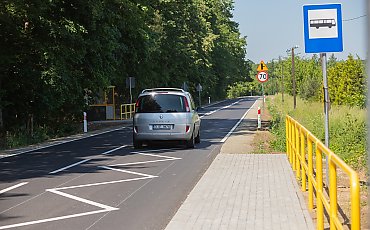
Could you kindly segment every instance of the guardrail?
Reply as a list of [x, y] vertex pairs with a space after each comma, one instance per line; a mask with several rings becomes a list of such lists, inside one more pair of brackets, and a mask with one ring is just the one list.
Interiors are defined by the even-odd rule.
[[135, 103], [130, 103], [132, 104], [122, 104], [120, 108], [120, 116], [121, 120], [125, 119], [129, 119], [133, 117], [133, 115], [135, 112]]
[[[352, 230], [360, 230], [360, 187], [358, 174], [303, 126], [296, 121], [291, 117], [286, 115], [286, 144], [288, 157], [293, 169], [296, 173], [297, 179], [301, 179], [301, 187], [302, 191], [306, 191], [308, 184], [308, 204], [309, 210], [313, 210], [314, 206], [314, 189], [316, 194], [317, 229], [324, 229], [324, 207], [329, 217], [330, 229], [343, 229], [343, 225], [338, 217], [337, 176], [337, 169], [338, 167], [348, 175], [350, 184], [350, 196], [351, 208], [350, 221]], [[323, 170], [323, 156], [327, 156], [329, 168], [329, 190], [328, 194], [324, 193]], [[317, 164], [314, 169], [314, 159]]]

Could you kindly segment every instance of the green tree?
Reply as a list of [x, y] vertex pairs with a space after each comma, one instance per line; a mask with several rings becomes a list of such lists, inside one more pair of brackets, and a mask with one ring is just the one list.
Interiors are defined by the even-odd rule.
[[342, 105], [365, 107], [366, 101], [366, 79], [364, 63], [360, 58], [354, 59], [352, 55], [349, 55], [346, 61], [339, 62], [334, 66], [328, 69], [329, 90], [330, 98], [331, 102], [335, 104]]

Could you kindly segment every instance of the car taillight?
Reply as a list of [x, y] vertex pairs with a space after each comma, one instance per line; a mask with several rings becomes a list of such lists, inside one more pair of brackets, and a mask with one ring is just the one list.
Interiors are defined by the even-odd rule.
[[140, 99], [141, 98], [137, 99], [135, 106], [135, 112], [137, 112], [140, 105]]
[[188, 125], [186, 125], [186, 131], [187, 133], [190, 129], [190, 126]]
[[188, 101], [186, 97], [184, 97], [185, 104], [186, 112], [190, 112], [189, 102]]

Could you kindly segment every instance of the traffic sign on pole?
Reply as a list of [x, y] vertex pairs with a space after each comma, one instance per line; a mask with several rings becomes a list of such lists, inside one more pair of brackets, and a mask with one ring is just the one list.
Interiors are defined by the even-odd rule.
[[257, 67], [257, 71], [267, 71], [268, 70], [267, 66], [262, 59], [260, 63]]
[[304, 32], [305, 52], [308, 53], [340, 52], [343, 51], [342, 23], [341, 4], [326, 4], [324, 5], [307, 5], [303, 6], [304, 26]]
[[258, 72], [257, 76], [257, 80], [262, 83], [266, 82], [267, 80], [268, 82], [268, 73], [265, 71], [262, 71]]

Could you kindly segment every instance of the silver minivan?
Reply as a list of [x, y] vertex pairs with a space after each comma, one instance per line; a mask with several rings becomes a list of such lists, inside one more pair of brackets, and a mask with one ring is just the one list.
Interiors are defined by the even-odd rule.
[[133, 142], [134, 148], [140, 148], [145, 143], [152, 141], [170, 141], [175, 140], [184, 142], [188, 148], [194, 148], [195, 144], [200, 142], [200, 119], [191, 94], [181, 89], [173, 88], [155, 88], [153, 89], [147, 89], [143, 90], [136, 101], [135, 110], [135, 114], [133, 120]]

